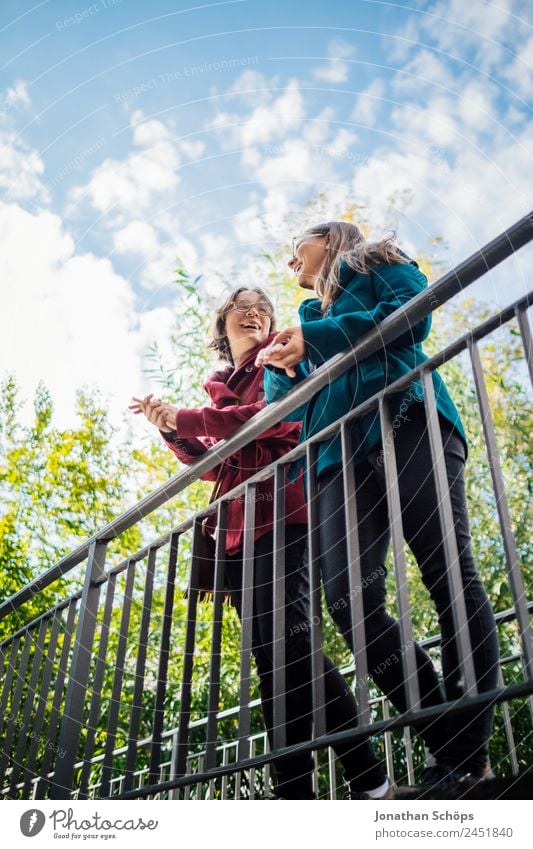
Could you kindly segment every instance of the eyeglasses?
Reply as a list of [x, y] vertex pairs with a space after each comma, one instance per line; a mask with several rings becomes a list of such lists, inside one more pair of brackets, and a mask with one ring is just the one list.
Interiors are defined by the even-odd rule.
[[244, 302], [234, 303], [229, 308], [240, 313], [246, 313], [254, 309], [256, 310], [259, 315], [263, 316], [272, 317], [273, 315], [273, 308], [264, 301], [255, 303], [248, 303]]
[[297, 258], [296, 255], [296, 242], [302, 239], [304, 237], [300, 236], [293, 236], [292, 239], [292, 258], [293, 260]]
[[318, 233], [309, 233], [297, 236], [292, 236], [292, 260], [297, 259], [296, 252], [296, 243], [300, 241], [300, 243], [309, 238], [319, 237], [328, 235], [325, 233]]

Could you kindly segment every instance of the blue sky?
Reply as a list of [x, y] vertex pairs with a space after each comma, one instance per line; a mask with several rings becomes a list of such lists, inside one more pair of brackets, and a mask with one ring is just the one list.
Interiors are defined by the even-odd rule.
[[[444, 239], [433, 252], [446, 265], [462, 259], [529, 210], [531, 203], [533, 32], [528, 4], [520, 0], [389, 3], [366, 0], [297, 3], [257, 0], [195, 4], [125, 0], [46, 0], [39, 2], [4, 0], [0, 8], [2, 46], [0, 92], [0, 272], [3, 305], [0, 338], [0, 371], [15, 371], [26, 398], [42, 378], [57, 401], [56, 420], [61, 424], [73, 423], [74, 390], [82, 384], [100, 387], [107, 396], [112, 417], [117, 423], [132, 393], [149, 389], [142, 371], [145, 348], [155, 338], [166, 339], [181, 309], [172, 282], [177, 255], [217, 293], [223, 280], [259, 283], [257, 258], [262, 249], [277, 250], [311, 221], [307, 202], [322, 198], [311, 215], [331, 219], [353, 204], [365, 206], [373, 235], [393, 226], [407, 251], [427, 252], [435, 235]], [[530, 289], [531, 249], [476, 285], [476, 294], [499, 306]]]

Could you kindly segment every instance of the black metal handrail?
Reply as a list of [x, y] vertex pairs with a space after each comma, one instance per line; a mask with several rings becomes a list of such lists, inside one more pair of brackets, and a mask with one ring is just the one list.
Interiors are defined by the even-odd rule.
[[[56, 740], [68, 756], [55, 760], [48, 750], [41, 762], [37, 799], [49, 790], [53, 799], [72, 792], [91, 664], [96, 661], [85, 753], [79, 788], [81, 798], [87, 797], [100, 704], [108, 638], [118, 574], [127, 573], [103, 762], [101, 796], [110, 796], [112, 766], [136, 564], [147, 559], [122, 798], [150, 795], [252, 768], [289, 755], [409, 725], [412, 721], [513, 699], [533, 693], [533, 650], [530, 621], [531, 602], [527, 599], [510, 518], [494, 430], [477, 342], [497, 327], [516, 317], [528, 368], [533, 380], [533, 347], [526, 311], [533, 302], [533, 292], [525, 295], [473, 329], [273, 463], [107, 571], [104, 562], [108, 543], [301, 405], [359, 361], [381, 349], [533, 238], [533, 217], [525, 217], [381, 323], [348, 350], [332, 358], [279, 401], [265, 408], [230, 438], [219, 443], [188, 468], [123, 513], [0, 606], [0, 619], [14, 612], [30, 598], [87, 559], [83, 586], [0, 643], [0, 664], [7, 660], [6, 680], [0, 699], [0, 728], [7, 703], [22, 714], [16, 741], [14, 723], [7, 722], [7, 736], [0, 754], [0, 773], [12, 760], [9, 795], [18, 792], [20, 771], [23, 775], [23, 796], [28, 792], [39, 744], [32, 738], [25, 765], [26, 741], [39, 680], [41, 702], [36, 714], [39, 728], [45, 719], [43, 696], [51, 681], [54, 654], [64, 613], [67, 619], [47, 741]], [[444, 533], [443, 550], [450, 583], [459, 664], [465, 684], [465, 695], [457, 701], [422, 709], [418, 690], [410, 605], [407, 591], [395, 449], [382, 444], [393, 549], [407, 709], [401, 715], [372, 723], [370, 717], [366, 649], [361, 595], [351, 591], [361, 584], [356, 518], [350, 424], [377, 407], [383, 435], [391, 430], [389, 398], [416, 381], [422, 386], [441, 528], [446, 529], [453, 525], [432, 376], [435, 369], [465, 350], [469, 353], [495, 497], [515, 618], [521, 641], [524, 681], [478, 694], [455, 536]], [[321, 613], [315, 507], [317, 486], [315, 460], [318, 443], [337, 433], [341, 439], [351, 610], [359, 719], [357, 728], [326, 734], [324, 682], [319, 659], [322, 649]], [[194, 578], [198, 565], [193, 556], [186, 625], [175, 774], [169, 782], [158, 782], [179, 538], [192, 527], [194, 552], [202, 518], [216, 510], [220, 533], [217, 538], [205, 769], [192, 776], [187, 773], [193, 667], [198, 594]], [[305, 455], [308, 467], [310, 619], [313, 690], [313, 740], [287, 747], [284, 728], [284, 603], [280, 588], [284, 586], [283, 532], [285, 469], [294, 460]], [[250, 720], [250, 663], [252, 646], [254, 497], [257, 482], [274, 477], [274, 584], [278, 587], [274, 608], [274, 752], [249, 758]], [[242, 495], [245, 503], [239, 724], [236, 763], [216, 766], [217, 715], [220, 681], [220, 651], [225, 540], [225, 512], [229, 501]], [[157, 550], [167, 544], [169, 549], [150, 755], [149, 786], [143, 789], [134, 786]], [[100, 591], [107, 587], [97, 655], [94, 651], [96, 622], [100, 614]]]
[[98, 531], [56, 564], [0, 605], [0, 620], [41, 590], [68, 572], [86, 558], [92, 545], [98, 541], [110, 541], [147, 516], [175, 495], [187, 488], [193, 479], [200, 477], [306, 402], [322, 388], [358, 362], [384, 347], [504, 260], [533, 239], [533, 212], [531, 212], [472, 255], [392, 314], [346, 351], [335, 356], [325, 363], [277, 402], [266, 407], [245, 424], [231, 437], [221, 441], [208, 451], [187, 470], [180, 472]]

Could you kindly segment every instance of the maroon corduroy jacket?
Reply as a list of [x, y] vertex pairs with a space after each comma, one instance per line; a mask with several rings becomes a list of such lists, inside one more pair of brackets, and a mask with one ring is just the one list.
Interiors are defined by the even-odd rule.
[[[198, 409], [179, 409], [176, 416], [176, 433], [161, 433], [168, 446], [182, 462], [190, 465], [218, 441], [229, 437], [265, 405], [263, 387], [263, 368], [255, 366], [254, 361], [258, 351], [272, 340], [275, 334], [271, 334], [268, 339], [234, 369], [230, 366], [214, 372], [203, 385], [211, 400], [211, 406]], [[254, 441], [226, 459], [220, 480], [219, 496], [224, 494], [259, 470], [289, 451], [298, 444], [301, 424], [297, 422], [281, 422], [267, 430]], [[256, 488], [255, 539], [273, 529], [273, 477], [259, 483]], [[226, 537], [226, 550], [228, 554], [235, 554], [243, 547], [244, 499], [242, 495], [228, 503], [228, 527]], [[302, 473], [295, 483], [286, 485], [286, 524], [307, 524], [307, 511], [304, 496]], [[216, 467], [201, 478], [215, 482], [220, 467]], [[216, 514], [209, 517], [208, 528], [212, 532], [216, 525]]]

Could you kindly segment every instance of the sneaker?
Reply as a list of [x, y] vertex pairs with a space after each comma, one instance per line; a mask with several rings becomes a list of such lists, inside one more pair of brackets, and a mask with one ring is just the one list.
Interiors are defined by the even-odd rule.
[[316, 800], [316, 795], [312, 791], [311, 793], [303, 792], [300, 794], [292, 795], [289, 797], [280, 795], [275, 791], [269, 794], [265, 799], [270, 800], [305, 800], [307, 801], [312, 800]]
[[472, 784], [489, 779], [494, 777], [489, 763], [482, 769], [478, 771], [469, 772], [457, 767], [455, 768], [444, 762], [427, 767], [422, 774], [422, 780], [418, 786], [418, 790], [429, 792], [435, 790], [441, 791], [459, 783]]
[[451, 766], [445, 763], [437, 763], [424, 769], [420, 783], [414, 789], [422, 793], [430, 793], [433, 791], [445, 791], [450, 787], [460, 782], [465, 776], [464, 772]]
[[[380, 793], [381, 788], [376, 788], [376, 791], [357, 791], [349, 787], [349, 793], [348, 798], [351, 800], [371, 800], [376, 801], [391, 800], [395, 798], [396, 785], [387, 777], [386, 781], [383, 785], [383, 791]], [[379, 795], [374, 795], [377, 791]]]
[[465, 783], [476, 784], [480, 782], [490, 780], [495, 778], [495, 774], [493, 772], [489, 763], [483, 768], [478, 770], [474, 770], [470, 772], [464, 772], [459, 781]]

